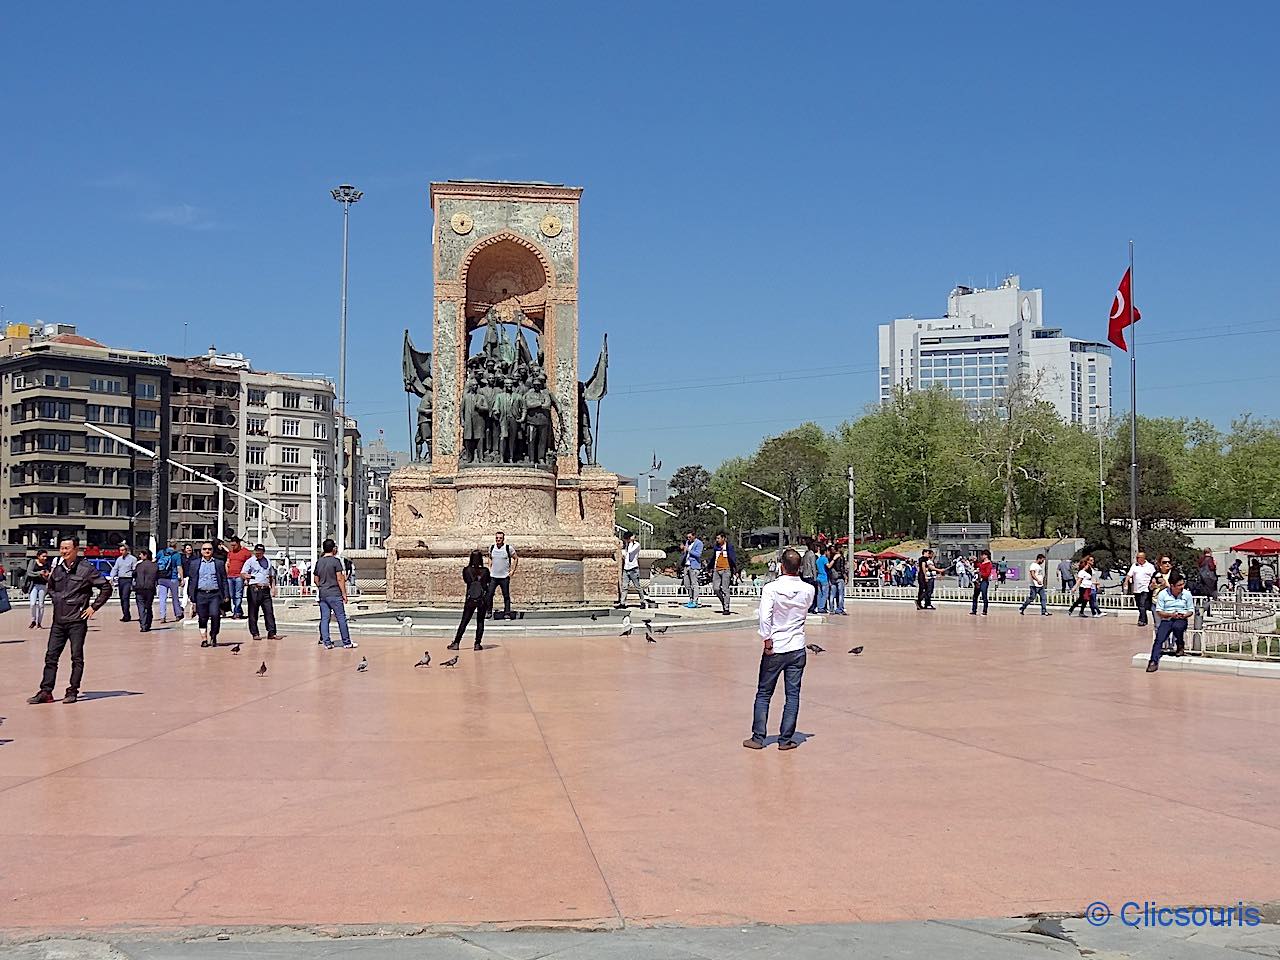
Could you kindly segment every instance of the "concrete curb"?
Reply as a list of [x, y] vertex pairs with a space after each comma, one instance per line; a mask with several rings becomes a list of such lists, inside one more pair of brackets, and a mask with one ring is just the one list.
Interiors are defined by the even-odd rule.
[[[1162, 656], [1160, 662], [1160, 673], [1168, 670], [1280, 679], [1280, 662], [1251, 661], [1237, 660], [1213, 657], [1182, 657]], [[1145, 670], [1150, 655], [1146, 653], [1133, 655], [1130, 666]]]

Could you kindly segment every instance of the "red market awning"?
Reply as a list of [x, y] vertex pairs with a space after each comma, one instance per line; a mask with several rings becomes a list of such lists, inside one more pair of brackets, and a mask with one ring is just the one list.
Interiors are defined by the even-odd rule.
[[879, 559], [908, 559], [907, 557], [892, 550], [885, 550], [875, 555]]
[[872, 559], [876, 557], [876, 554], [867, 550], [860, 550], [853, 553], [851, 556], [860, 559]]
[[1275, 555], [1280, 554], [1280, 541], [1266, 537], [1257, 537], [1231, 547], [1231, 552], [1236, 552], [1257, 555]]

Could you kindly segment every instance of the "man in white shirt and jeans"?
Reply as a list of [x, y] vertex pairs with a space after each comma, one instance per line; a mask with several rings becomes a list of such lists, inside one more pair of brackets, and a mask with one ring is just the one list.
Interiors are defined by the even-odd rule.
[[801, 557], [794, 549], [786, 549], [781, 558], [782, 576], [764, 586], [759, 607], [759, 633], [763, 643], [751, 737], [743, 742], [744, 747], [758, 750], [764, 747], [770, 702], [780, 676], [784, 677], [785, 701], [778, 744], [779, 750], [792, 750], [798, 745], [794, 738], [800, 703], [801, 682], [806, 660], [805, 619], [815, 596], [815, 587], [800, 579]]
[[518, 557], [513, 547], [505, 543], [505, 533], [498, 530], [495, 534], [495, 545], [489, 549], [491, 584], [489, 590], [489, 605], [492, 610], [497, 590], [501, 588], [504, 600], [504, 612], [500, 615], [495, 611], [492, 615], [492, 619], [511, 619], [510, 579], [516, 571], [518, 564]]
[[1156, 568], [1147, 560], [1145, 552], [1140, 550], [1136, 555], [1135, 562], [1126, 574], [1123, 582], [1124, 588], [1132, 592], [1138, 611], [1137, 625], [1147, 626], [1148, 622], [1148, 615], [1152, 607], [1152, 596], [1151, 587]]
[[623, 608], [626, 604], [626, 599], [629, 589], [633, 587], [640, 596], [642, 608], [646, 607], [648, 599], [641, 583], [639, 564], [640, 545], [631, 532], [625, 532], [622, 536], [622, 566], [619, 587], [618, 607]]
[[1030, 582], [1028, 595], [1022, 604], [1019, 611], [1020, 615], [1024, 614], [1027, 607], [1032, 601], [1038, 597], [1040, 603], [1042, 616], [1052, 616], [1047, 609], [1047, 602], [1045, 580], [1046, 554], [1040, 553], [1029, 567], [1029, 576]]

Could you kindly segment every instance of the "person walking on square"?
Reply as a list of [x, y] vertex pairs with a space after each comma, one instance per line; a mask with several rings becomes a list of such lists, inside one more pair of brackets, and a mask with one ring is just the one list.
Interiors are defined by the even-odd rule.
[[1078, 606], [1080, 610], [1079, 617], [1087, 617], [1086, 611], [1092, 599], [1094, 584], [1092, 567], [1093, 563], [1093, 555], [1087, 555], [1081, 559], [1080, 564], [1075, 576], [1075, 584], [1077, 595], [1068, 609], [1068, 616], [1070, 616]]
[[1058, 574], [1060, 579], [1062, 592], [1067, 593], [1073, 592], [1075, 579], [1074, 567], [1070, 557], [1066, 557], [1059, 561], [1057, 568]]
[[936, 582], [937, 568], [933, 558], [933, 550], [926, 549], [922, 552], [917, 569], [917, 592], [916, 605], [918, 610], [929, 610], [936, 609], [932, 603], [932, 598]]
[[159, 601], [162, 625], [168, 622], [168, 609], [171, 602], [174, 620], [182, 621], [182, 600], [180, 594], [183, 561], [181, 553], [176, 549], [176, 541], [171, 540], [165, 548], [159, 550], [156, 559], [158, 570], [157, 590]]
[[642, 608], [647, 607], [648, 598], [641, 582], [639, 563], [640, 544], [629, 531], [622, 535], [621, 564], [618, 607], [623, 609], [626, 605], [626, 598], [632, 587], [639, 593]]
[[753, 715], [751, 737], [743, 741], [743, 747], [759, 750], [764, 748], [770, 704], [780, 676], [784, 679], [785, 700], [778, 743], [779, 750], [792, 750], [798, 745], [795, 737], [799, 711], [802, 678], [806, 662], [805, 621], [816, 589], [799, 578], [802, 557], [793, 549], [786, 549], [782, 557], [782, 576], [763, 587], [758, 614], [759, 635], [763, 643]]
[[242, 567], [241, 574], [248, 596], [248, 627], [252, 640], [260, 639], [258, 626], [260, 614], [264, 617], [268, 640], [278, 639], [273, 606], [273, 599], [277, 581], [275, 571], [265, 554], [265, 546], [257, 543], [250, 558]]
[[79, 556], [79, 542], [76, 537], [62, 539], [59, 545], [60, 558], [47, 576], [48, 591], [52, 598], [53, 614], [40, 690], [27, 701], [32, 704], [52, 703], [59, 662], [64, 648], [70, 643], [71, 672], [63, 703], [75, 703], [78, 698], [84, 667], [84, 648], [89, 619], [109, 601], [112, 584], [89, 561]]
[[486, 613], [494, 608], [497, 590], [502, 589], [504, 607], [501, 617], [494, 610], [493, 619], [512, 619], [510, 592], [510, 582], [518, 567], [519, 557], [514, 548], [505, 541], [505, 533], [500, 530], [495, 532], [494, 544], [489, 551], [490, 564], [489, 595], [486, 607]]
[[466, 590], [463, 613], [453, 641], [446, 648], [450, 650], [458, 650], [467, 627], [474, 615], [476, 619], [476, 632], [473, 649], [478, 651], [483, 649], [482, 642], [488, 605], [493, 597], [492, 575], [489, 569], [485, 567], [483, 555], [480, 550], [473, 550], [470, 555], [468, 564], [462, 569], [462, 578], [466, 586]]
[[1028, 595], [1019, 609], [1020, 616], [1024, 614], [1028, 605], [1038, 597], [1040, 603], [1042, 616], [1052, 616], [1047, 609], [1047, 601], [1045, 581], [1046, 575], [1046, 554], [1040, 553], [1029, 567], [1028, 571], [1030, 584]]
[[828, 609], [830, 580], [829, 569], [830, 560], [825, 551], [820, 549], [816, 552], [815, 561], [815, 582], [817, 593], [814, 612], [825, 614]]
[[319, 622], [320, 642], [327, 649], [333, 649], [334, 645], [331, 639], [329, 619], [331, 615], [337, 620], [342, 649], [353, 649], [359, 644], [351, 639], [345, 608], [348, 598], [345, 572], [342, 562], [337, 556], [337, 546], [332, 538], [324, 540], [322, 547], [324, 554], [315, 564], [312, 572], [317, 593], [320, 618]]
[[134, 570], [134, 587], [140, 632], [151, 632], [153, 619], [153, 607], [156, 595], [159, 573], [158, 565], [148, 549], [140, 549], [138, 555], [138, 561]]
[[227, 552], [226, 563], [227, 572], [231, 594], [232, 609], [231, 614], [232, 619], [243, 619], [244, 615], [242, 602], [245, 585], [242, 575], [244, 565], [254, 554], [244, 545], [238, 536], [233, 536], [230, 541], [230, 547]]
[[133, 556], [127, 543], [121, 543], [118, 557], [111, 568], [110, 577], [112, 584], [118, 592], [122, 613], [121, 622], [131, 622], [131, 602], [133, 587], [134, 571], [138, 562], [137, 557]]
[[194, 604], [202, 635], [201, 647], [218, 646], [223, 600], [231, 598], [225, 562], [214, 557], [214, 547], [212, 541], [206, 541], [201, 545], [200, 556], [192, 560], [188, 569], [188, 598]]
[[1163, 652], [1163, 645], [1171, 636], [1175, 644], [1174, 656], [1183, 656], [1185, 649], [1185, 635], [1188, 623], [1193, 617], [1195, 612], [1194, 599], [1185, 586], [1185, 581], [1181, 574], [1175, 572], [1168, 577], [1168, 586], [1161, 590], [1154, 603], [1154, 613], [1157, 625], [1150, 658], [1145, 672], [1156, 672]]
[[1148, 617], [1152, 604], [1151, 584], [1157, 568], [1148, 561], [1144, 551], [1138, 550], [1135, 561], [1126, 574], [1123, 581], [1123, 588], [1132, 593], [1138, 612], [1137, 625], [1144, 626], [1148, 625]]
[[682, 578], [689, 599], [684, 606], [691, 608], [698, 608], [698, 582], [701, 570], [701, 560], [704, 547], [702, 541], [696, 537], [695, 532], [691, 530], [686, 532], [686, 540], [681, 546], [682, 556], [681, 560]]
[[829, 549], [829, 576], [831, 580], [831, 612], [837, 615], [847, 615], [845, 608], [845, 599], [848, 570], [847, 562], [839, 547], [835, 546]]
[[30, 612], [30, 620], [29, 629], [43, 628], [44, 609], [48, 586], [48, 578], [52, 568], [47, 549], [40, 549], [28, 565], [25, 576], [25, 588], [28, 593]]
[[816, 612], [818, 594], [817, 579], [817, 553], [813, 539], [806, 537], [803, 542], [806, 549], [802, 557], [802, 563], [800, 573], [802, 581], [814, 588], [814, 597], [808, 612], [812, 613]]
[[714, 595], [719, 599], [722, 607], [721, 615], [730, 615], [730, 590], [733, 577], [737, 574], [738, 568], [735, 550], [732, 544], [728, 542], [726, 534], [722, 531], [717, 534], [711, 559], [712, 571], [712, 586]]
[[972, 597], [971, 615], [977, 615], [979, 600], [982, 604], [982, 616], [988, 615], [988, 592], [992, 578], [995, 574], [995, 567], [991, 560], [989, 550], [979, 551]]

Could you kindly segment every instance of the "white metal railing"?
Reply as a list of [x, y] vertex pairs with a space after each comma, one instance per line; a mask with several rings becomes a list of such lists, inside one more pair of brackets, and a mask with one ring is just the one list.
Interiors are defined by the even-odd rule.
[[1228, 519], [1228, 528], [1232, 530], [1280, 530], [1280, 519], [1270, 518], [1252, 518]]

